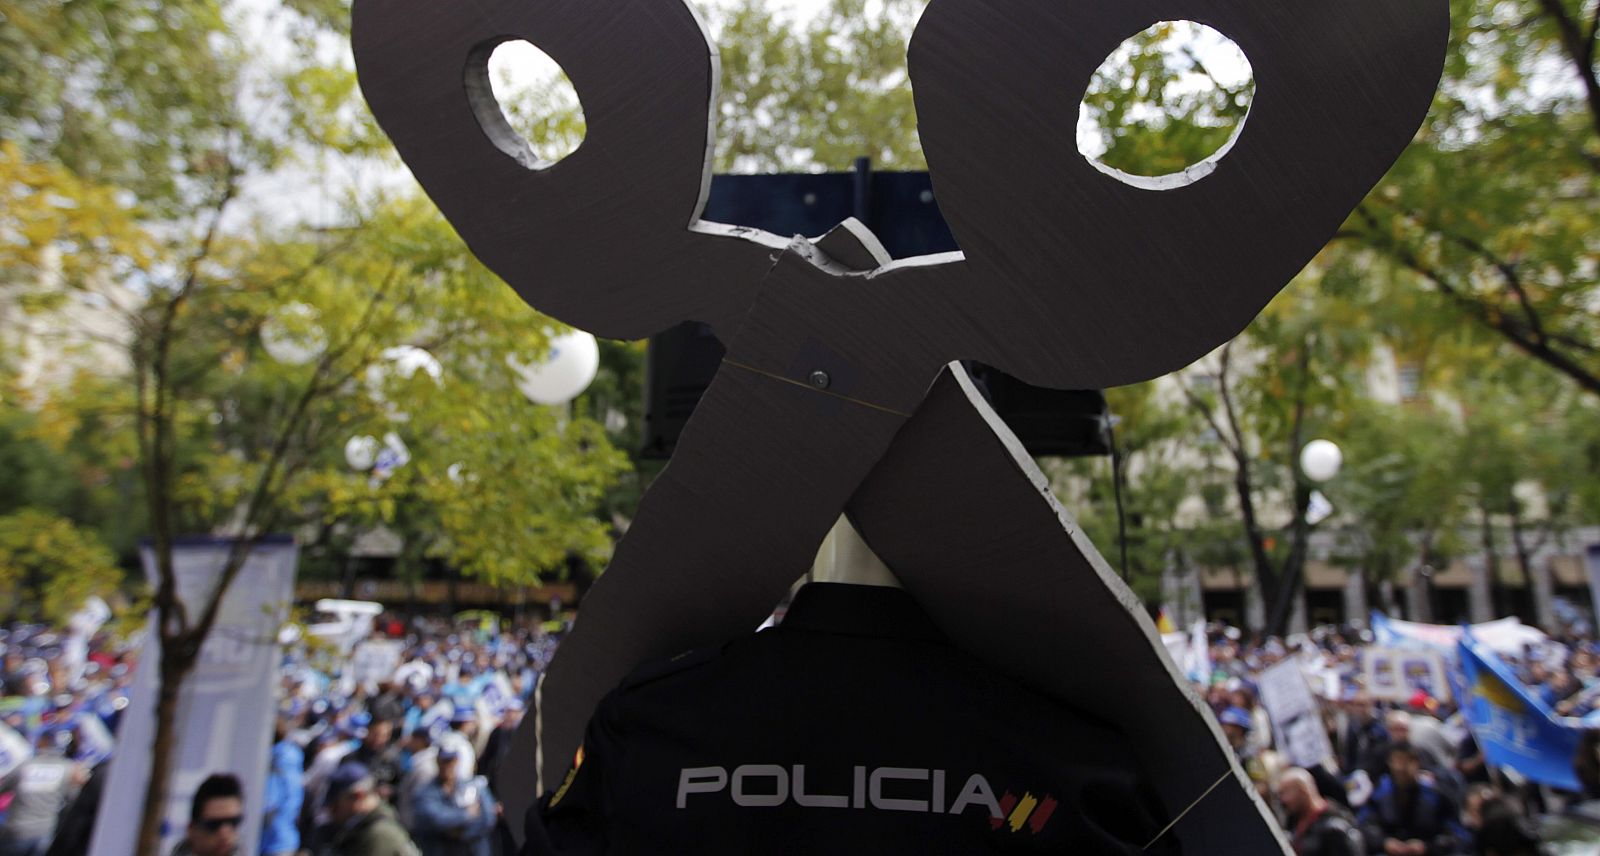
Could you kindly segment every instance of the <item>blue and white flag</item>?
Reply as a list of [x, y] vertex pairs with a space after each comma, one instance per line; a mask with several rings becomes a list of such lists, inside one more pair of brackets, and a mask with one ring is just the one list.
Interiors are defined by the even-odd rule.
[[1469, 633], [1463, 635], [1458, 648], [1465, 679], [1462, 710], [1488, 764], [1513, 769], [1530, 780], [1566, 790], [1582, 790], [1572, 767], [1582, 731], [1562, 723], [1546, 705], [1523, 687], [1509, 667]]
[[1370, 624], [1376, 646], [1436, 651], [1450, 661], [1457, 656], [1457, 646], [1464, 633], [1469, 631], [1479, 645], [1502, 656], [1523, 657], [1532, 654], [1535, 659], [1543, 659], [1549, 652], [1549, 639], [1542, 631], [1524, 624], [1514, 616], [1473, 625], [1437, 625], [1390, 618], [1375, 610], [1370, 613]]

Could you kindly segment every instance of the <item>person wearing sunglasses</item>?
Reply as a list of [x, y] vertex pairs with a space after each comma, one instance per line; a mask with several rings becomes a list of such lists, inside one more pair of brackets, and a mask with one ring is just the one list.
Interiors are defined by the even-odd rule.
[[240, 839], [240, 829], [244, 819], [242, 787], [238, 778], [228, 774], [214, 774], [203, 781], [196, 791], [191, 804], [191, 818], [185, 838], [173, 849], [171, 856], [234, 856], [238, 850]]

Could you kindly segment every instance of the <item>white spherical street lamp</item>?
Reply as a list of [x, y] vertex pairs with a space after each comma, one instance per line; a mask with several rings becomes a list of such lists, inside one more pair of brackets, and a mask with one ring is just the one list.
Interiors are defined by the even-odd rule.
[[1342, 464], [1342, 451], [1335, 443], [1324, 439], [1316, 439], [1306, 444], [1300, 456], [1300, 469], [1310, 481], [1318, 483], [1326, 482], [1337, 474]]

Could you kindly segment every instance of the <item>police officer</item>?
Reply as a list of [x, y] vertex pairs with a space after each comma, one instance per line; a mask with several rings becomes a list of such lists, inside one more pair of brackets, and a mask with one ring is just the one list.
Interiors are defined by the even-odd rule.
[[660, 853], [976, 853], [1043, 852], [1086, 854], [1177, 853], [1175, 839], [1161, 835], [1167, 819], [1150, 792], [1129, 743], [1115, 728], [1036, 695], [953, 647], [907, 593], [896, 588], [814, 582], [800, 589], [781, 625], [716, 649], [692, 651], [639, 670], [601, 702], [566, 781], [528, 813], [526, 854]]

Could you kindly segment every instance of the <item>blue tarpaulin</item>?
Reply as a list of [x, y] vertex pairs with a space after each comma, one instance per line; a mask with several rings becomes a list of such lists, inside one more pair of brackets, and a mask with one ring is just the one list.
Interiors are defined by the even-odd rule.
[[1514, 770], [1530, 780], [1566, 790], [1581, 790], [1572, 767], [1582, 730], [1564, 723], [1541, 701], [1523, 687], [1511, 669], [1493, 653], [1466, 633], [1459, 642], [1459, 662], [1464, 674], [1463, 711], [1473, 734], [1489, 764]]

